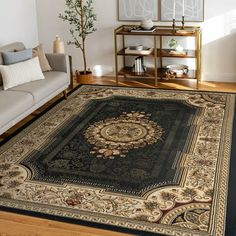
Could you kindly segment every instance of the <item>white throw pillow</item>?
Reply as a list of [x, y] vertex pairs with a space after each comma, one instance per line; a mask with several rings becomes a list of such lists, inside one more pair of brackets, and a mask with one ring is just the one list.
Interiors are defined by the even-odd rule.
[[22, 62], [10, 65], [4, 66], [6, 65], [0, 65], [0, 71], [2, 75], [3, 85], [4, 90], [29, 82], [37, 80], [40, 80], [45, 79], [41, 69], [38, 57], [35, 57], [35, 58]]

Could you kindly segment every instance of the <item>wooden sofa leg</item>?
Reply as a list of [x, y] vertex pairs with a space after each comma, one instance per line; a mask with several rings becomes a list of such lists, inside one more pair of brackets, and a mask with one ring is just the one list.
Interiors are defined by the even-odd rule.
[[64, 98], [67, 99], [67, 91], [65, 90], [64, 89], [63, 94]]

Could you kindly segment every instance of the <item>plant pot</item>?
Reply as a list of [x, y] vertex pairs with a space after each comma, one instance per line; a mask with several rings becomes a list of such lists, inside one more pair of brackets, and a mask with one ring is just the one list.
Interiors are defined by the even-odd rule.
[[76, 71], [76, 79], [79, 84], [86, 84], [93, 83], [93, 76], [91, 71], [86, 71], [86, 73], [85, 75], [83, 71]]

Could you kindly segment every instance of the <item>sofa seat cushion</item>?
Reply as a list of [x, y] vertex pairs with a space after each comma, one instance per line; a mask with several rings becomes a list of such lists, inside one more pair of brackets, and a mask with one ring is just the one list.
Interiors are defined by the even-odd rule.
[[29, 109], [34, 105], [33, 96], [28, 93], [13, 91], [8, 91], [0, 90], [0, 127], [2, 127], [10, 122]]
[[43, 80], [35, 81], [14, 87], [9, 90], [14, 91], [19, 91], [26, 92], [32, 95], [34, 100], [35, 104], [46, 98], [51, 94], [59, 89], [65, 85], [68, 84], [67, 74], [63, 72], [49, 71], [51, 72], [46, 72], [44, 73], [45, 79]]

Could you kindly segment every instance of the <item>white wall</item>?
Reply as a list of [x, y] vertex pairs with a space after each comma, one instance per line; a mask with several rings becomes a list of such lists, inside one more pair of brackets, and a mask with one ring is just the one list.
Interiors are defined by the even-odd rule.
[[[236, 0], [228, 0], [224, 1], [220, 0], [205, 0], [205, 22], [201, 24], [203, 29], [203, 79], [210, 81], [231, 81], [236, 82]], [[112, 72], [114, 69], [114, 48], [113, 29], [123, 23], [117, 21], [117, 0], [94, 0], [94, 6], [98, 19], [97, 25], [98, 31], [89, 37], [88, 42], [88, 61], [91, 68], [95, 65], [101, 65], [102, 71], [104, 73]], [[67, 23], [58, 18], [58, 15], [64, 11], [64, 0], [36, 0], [37, 4], [38, 23], [39, 37], [39, 41], [43, 43], [48, 51], [52, 51], [52, 43], [56, 35], [60, 35], [65, 42], [71, 39], [68, 31], [69, 27]], [[72, 46], [66, 46], [66, 51], [73, 56], [74, 68], [82, 68], [82, 58], [80, 52]]]
[[27, 47], [31, 47], [35, 46], [38, 42], [37, 16], [36, 15], [36, 0], [0, 0], [0, 45], [11, 43], [17, 41], [22, 41]]
[[211, 0], [205, 1], [206, 7], [206, 21], [202, 24], [203, 32], [203, 65], [204, 79], [208, 81], [221, 81], [236, 82], [236, 0], [228, 0], [224, 1], [220, 0]]
[[[116, 0], [94, 0], [94, 6], [98, 20], [96, 26], [98, 30], [93, 34], [89, 36], [87, 43], [88, 47], [87, 49], [88, 59], [88, 63], [91, 69], [95, 65], [102, 65], [104, 70], [107, 68], [108, 72], [113, 71], [114, 63], [114, 58], [113, 54], [114, 50], [113, 29], [121, 23], [116, 22]], [[68, 32], [69, 26], [67, 22], [63, 22], [62, 20], [58, 18], [59, 13], [63, 13], [65, 8], [65, 0], [37, 0], [38, 29], [39, 31], [39, 41], [45, 45], [46, 51], [52, 51], [52, 44], [54, 39], [57, 34], [64, 40], [66, 48], [67, 53], [73, 56], [73, 65], [74, 69], [82, 68], [82, 59], [80, 51], [73, 46], [67, 46], [65, 43], [71, 39], [70, 35]]]

